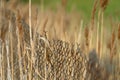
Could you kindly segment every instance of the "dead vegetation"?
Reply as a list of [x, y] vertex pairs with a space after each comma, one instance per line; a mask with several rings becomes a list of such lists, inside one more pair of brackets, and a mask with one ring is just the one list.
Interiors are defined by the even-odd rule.
[[[120, 76], [120, 66], [120, 62], [119, 45], [117, 45], [119, 38], [120, 31], [120, 27], [118, 24], [118, 30], [114, 29], [110, 34], [107, 38], [105, 34], [109, 34], [106, 28], [104, 28], [104, 20], [103, 22], [104, 14], [101, 10], [99, 14], [98, 12], [98, 20], [93, 23], [91, 24], [93, 25], [87, 25], [87, 27], [84, 27], [83, 20], [77, 18], [80, 18], [80, 16], [72, 17], [72, 12], [71, 15], [67, 14], [64, 11], [63, 13], [59, 11], [55, 13], [51, 11], [37, 11], [33, 12], [32, 8], [28, 11], [32, 10], [32, 14], [23, 14], [27, 11], [21, 10], [20, 11], [21, 6], [17, 9], [10, 8], [6, 7], [1, 7], [0, 24], [0, 79], [3, 80], [119, 80]], [[101, 8], [105, 9], [107, 5], [108, 1], [109, 0], [100, 0], [100, 4]], [[97, 2], [95, 2], [93, 10], [92, 19], [94, 22], [97, 6]], [[67, 3], [67, 0], [62, 0], [61, 4], [65, 7]], [[111, 42], [105, 41], [110, 37], [109, 41]], [[94, 26], [93, 29], [90, 27]], [[35, 14], [34, 16], [32, 15]], [[114, 31], [116, 30], [117, 32]]]

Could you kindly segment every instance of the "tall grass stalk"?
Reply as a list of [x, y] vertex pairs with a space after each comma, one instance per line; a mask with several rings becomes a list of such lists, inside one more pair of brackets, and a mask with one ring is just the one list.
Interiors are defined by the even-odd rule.
[[81, 20], [80, 25], [78, 36], [78, 43], [82, 43], [82, 42], [81, 39], [82, 41], [82, 36], [83, 24], [83, 20]]
[[103, 17], [104, 13], [105, 12], [101, 11], [101, 26], [100, 24], [101, 28], [101, 34], [100, 38], [101, 36], [100, 40], [101, 38], [100, 42], [101, 40], [100, 44], [101, 48], [100, 53], [100, 60], [102, 55], [103, 55], [103, 19], [104, 15]]
[[[20, 26], [19, 23], [19, 19], [17, 22], [16, 33], [18, 38], [17, 39], [18, 42], [17, 47], [17, 51], [19, 58], [18, 56], [19, 60], [18, 58], [19, 62], [19, 66], [20, 74], [20, 80], [22, 80], [23, 74], [22, 69], [22, 65], [21, 61], [22, 63], [21, 58], [22, 60], [21, 56], [20, 43], [21, 45], [20, 38], [20, 33], [19, 35], [20, 32], [18, 28]], [[19, 15], [19, 12], [18, 13]]]
[[[118, 35], [117, 33], [118, 39], [117, 37], [118, 47], [116, 48], [120, 47], [120, 22], [118, 25]], [[119, 68], [120, 66], [120, 49], [118, 49], [118, 55], [119, 53], [118, 57], [119, 55], [118, 59], [119, 57], [118, 63], [119, 61]]]
[[97, 26], [97, 30], [96, 43], [96, 50], [99, 55], [98, 56], [100, 55], [99, 49], [100, 51], [99, 46], [99, 29], [100, 23], [99, 18], [100, 20], [100, 14], [98, 12], [98, 17]]
[[14, 71], [13, 58], [14, 58], [13, 55], [13, 44], [12, 37], [13, 39], [12, 34], [12, 26], [11, 28], [12, 24], [11, 26], [10, 15], [9, 17], [9, 48], [10, 46], [9, 50], [10, 49], [9, 53], [11, 65], [11, 80], [14, 80]]
[[4, 65], [5, 61], [4, 60], [4, 45], [6, 44], [2, 43], [2, 55], [1, 53], [2, 57], [2, 62], [1, 66], [2, 64], [1, 76], [2, 78], [0, 79], [5, 80], [5, 74], [4, 76], [5, 72], [4, 68], [5, 70]]
[[1, 56], [2, 52], [2, 42], [0, 38], [0, 80], [2, 78], [2, 74], [1, 76], [2, 70], [2, 54]]
[[[10, 57], [11, 61], [11, 79], [14, 80], [14, 71], [13, 60], [14, 60], [13, 57], [13, 43], [12, 39], [13, 39], [12, 35], [12, 31], [11, 33], [12, 29], [13, 28], [9, 27], [10, 33], [9, 32], [10, 37], [9, 35], [10, 39], [10, 46], [9, 44], [10, 48], [10, 53], [11, 59]], [[10, 22], [9, 21], [9, 23], [10, 23]]]
[[11, 80], [11, 75], [10, 64], [9, 59], [10, 61], [9, 56], [10, 52], [9, 54], [10, 50], [9, 52], [9, 40], [6, 40], [6, 49], [7, 53], [6, 51], [7, 55], [7, 80]]
[[[11, 70], [10, 65], [10, 60], [9, 62], [10, 58], [9, 59], [10, 55], [11, 54], [9, 49], [11, 49], [10, 43], [11, 45], [10, 41], [11, 43], [11, 23], [9, 19], [9, 33], [8, 40], [6, 40], [7, 45], [6, 43], [7, 55], [7, 62], [8, 66], [8, 70], [7, 74], [8, 72], [8, 77], [6, 77], [10, 80], [12, 80], [12, 77], [11, 74], [12, 76], [11, 72], [10, 68]], [[10, 20], [10, 17], [9, 18]]]
[[[1, 50], [2, 48], [1, 55], [1, 80], [5, 80], [6, 79], [5, 74], [6, 73], [5, 70], [6, 66], [5, 68], [5, 60], [4, 62], [5, 54], [5, 42], [3, 38], [6, 38], [1, 36], [5, 36], [5, 34], [2, 35], [2, 30], [0, 30], [1, 40], [2, 44], [1, 42], [1, 48], [2, 46]], [[2, 16], [5, 14], [1, 11], [4, 9], [5, 9], [5, 2], [2, 0], [0, 1], [1, 3], [1, 5], [0, 9], [1, 7], [0, 15], [1, 13], [0, 17], [1, 19], [0, 18], [0, 23], [2, 22]], [[2, 24], [0, 24], [0, 27], [1, 29]]]
[[32, 26], [31, 22], [32, 18], [31, 15], [32, 17], [31, 8], [31, 0], [29, 0], [29, 26], [30, 38], [30, 42], [31, 54], [31, 58], [30, 67], [29, 80], [33, 79], [32, 78], [32, 71], [33, 67], [32, 62], [33, 64], [34, 51], [33, 53], [34, 46], [32, 38]]
[[[2, 40], [0, 38], [0, 79], [2, 79]], [[0, 9], [2, 9], [2, 0], [0, 0]], [[0, 10], [0, 18], [2, 17], [2, 12]], [[0, 19], [0, 20], [0, 24], [2, 20]], [[0, 36], [1, 34], [1, 29], [0, 31]], [[1, 23], [0, 25], [1, 26]], [[0, 27], [0, 28], [1, 28], [2, 27]]]

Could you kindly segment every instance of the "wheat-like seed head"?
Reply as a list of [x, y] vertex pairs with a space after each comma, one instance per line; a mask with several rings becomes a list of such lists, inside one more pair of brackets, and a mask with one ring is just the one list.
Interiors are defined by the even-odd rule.
[[91, 19], [92, 19], [92, 31], [94, 28], [94, 23], [95, 15], [97, 8], [98, 0], [96, 0], [93, 7]]
[[85, 29], [84, 37], [85, 35], [86, 45], [88, 48], [89, 44], [89, 28], [87, 26]]
[[64, 8], [67, 4], [67, 0], [61, 0], [61, 3]]
[[100, 6], [102, 10], [105, 10], [108, 4], [108, 1], [110, 0], [100, 0]]
[[118, 39], [120, 42], [120, 24], [117, 26], [119, 26], [118, 31]]
[[17, 10], [16, 21], [17, 26], [19, 31], [20, 39], [23, 37], [23, 28], [21, 22], [22, 18], [20, 14], [20, 12], [21, 11]]

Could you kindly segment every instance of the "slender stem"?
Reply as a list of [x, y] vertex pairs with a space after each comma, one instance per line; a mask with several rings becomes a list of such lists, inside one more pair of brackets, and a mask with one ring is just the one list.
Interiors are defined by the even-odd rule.
[[4, 43], [2, 43], [2, 71], [1, 76], [2, 74], [2, 80], [5, 80], [5, 68], [4, 63], [5, 65], [4, 56], [4, 49], [5, 51], [4, 47]]
[[29, 26], [30, 38], [30, 42], [31, 54], [31, 60], [30, 67], [29, 80], [33, 79], [32, 78], [32, 73], [33, 65], [32, 65], [34, 58], [33, 59], [34, 55], [34, 51], [33, 53], [34, 45], [32, 39], [32, 26], [31, 19], [32, 21], [31, 14], [31, 0], [29, 0]]
[[12, 43], [13, 45], [12, 39], [11, 26], [11, 22], [9, 20], [9, 33], [10, 37], [9, 35], [10, 41], [9, 45], [10, 43], [10, 47], [11, 53], [10, 51], [11, 60], [10, 58], [11, 62], [11, 79], [14, 80], [14, 72], [13, 59], [13, 47]]
[[100, 58], [101, 60], [101, 56], [103, 52], [103, 15], [104, 15], [102, 11], [101, 14], [101, 51]]
[[[2, 80], [2, 40], [0, 39], [0, 75], [1, 77], [0, 77], [0, 80]], [[0, 9], [2, 9], [2, 0], [0, 0], [0, 2], [1, 4], [0, 4]], [[0, 12], [0, 18], [2, 17], [2, 11]], [[3, 21], [0, 19], [0, 23]], [[1, 30], [0, 30], [0, 33], [1, 33]], [[0, 26], [2, 25], [0, 24]]]
[[82, 40], [81, 35], [82, 37], [82, 32], [83, 24], [83, 20], [81, 20], [80, 28], [78, 38], [78, 43], [79, 43], [83, 42], [80, 40]]
[[10, 80], [11, 80], [11, 76], [10, 71], [11, 73], [10, 69], [10, 65], [9, 58], [9, 40], [6, 40], [6, 45], [7, 57], [7, 79]]
[[20, 80], [22, 80], [23, 74], [22, 69], [22, 65], [21, 60], [22, 60], [21, 56], [20, 45], [20, 38], [19, 33], [20, 33], [18, 29], [18, 25], [19, 26], [17, 22], [17, 28], [16, 33], [18, 37], [18, 41], [17, 48], [18, 52], [17, 50], [19, 58], [19, 62], [20, 74]]
[[2, 80], [2, 40], [0, 38], [0, 80]]

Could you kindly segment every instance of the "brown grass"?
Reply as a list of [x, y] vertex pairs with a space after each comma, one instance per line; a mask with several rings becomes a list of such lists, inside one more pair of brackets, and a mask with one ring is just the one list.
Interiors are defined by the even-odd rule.
[[[8, 79], [17, 80], [15, 79], [24, 80], [58, 80], [56, 79], [65, 80], [115, 80], [119, 79], [119, 73], [115, 72], [116, 68], [117, 69], [119, 70], [118, 65], [115, 59], [119, 52], [119, 46], [117, 46], [117, 37], [119, 41], [120, 27], [120, 25], [117, 31], [117, 33], [113, 26], [113, 30], [110, 36], [110, 41], [107, 45], [106, 43], [108, 36], [104, 35], [111, 33], [105, 28], [104, 12], [102, 11], [101, 10], [98, 14], [98, 21], [95, 21], [95, 16], [98, 2], [96, 1], [93, 8], [92, 14], [92, 18], [94, 26], [96, 26], [95, 30], [91, 30], [91, 25], [86, 27], [85, 28], [83, 22], [84, 20], [79, 19], [79, 17], [73, 13], [66, 13], [64, 10], [63, 12], [59, 10], [55, 12], [53, 11], [43, 10], [41, 13], [39, 10], [35, 12], [31, 10], [31, 3], [29, 3], [29, 14], [28, 21], [29, 19], [29, 24], [27, 24], [26, 18], [24, 14], [25, 10], [20, 10], [21, 6], [20, 6], [19, 10], [8, 9], [8, 6], [2, 10], [4, 14], [0, 14], [4, 17], [0, 17], [1, 19], [2, 25], [0, 25], [0, 66], [0, 79], [4, 80]], [[105, 9], [107, 5], [108, 1], [109, 0], [101, 0], [100, 2], [102, 10], [103, 9]], [[67, 0], [61, 0], [63, 6], [67, 4]], [[31, 13], [31, 11], [34, 15], [35, 14], [33, 18]], [[111, 62], [113, 64], [108, 64]], [[78, 22], [81, 21], [81, 23]], [[57, 12], [58, 14], [55, 13]], [[116, 78], [114, 77], [117, 76]]]

